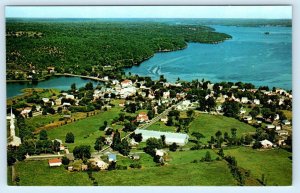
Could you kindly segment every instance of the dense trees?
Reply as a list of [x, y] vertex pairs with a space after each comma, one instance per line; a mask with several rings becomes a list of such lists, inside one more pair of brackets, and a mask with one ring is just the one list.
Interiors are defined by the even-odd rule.
[[230, 117], [237, 117], [239, 113], [240, 109], [240, 105], [241, 107], [240, 103], [233, 101], [225, 101], [222, 106], [223, 107], [224, 115]]
[[[7, 47], [7, 63], [8, 69], [13, 69], [19, 66], [27, 68], [30, 62], [39, 69], [45, 69], [49, 66], [54, 66], [58, 72], [74, 73], [79, 74], [86, 75], [97, 72], [101, 74], [104, 66], [110, 65], [119, 68], [135, 65], [152, 56], [155, 52], [176, 50], [186, 47], [186, 42], [214, 43], [223, 41], [232, 37], [226, 34], [214, 32], [212, 28], [194, 25], [192, 29], [189, 25], [170, 25], [150, 22], [152, 23], [116, 22], [115, 23], [90, 21], [86, 22], [69, 22], [41, 21], [37, 22], [27, 21], [9, 20], [6, 25], [7, 29]], [[25, 34], [29, 31], [43, 34], [39, 36], [30, 36]], [[26, 32], [23, 35], [18, 37], [14, 35], [18, 31]]]
[[74, 157], [80, 159], [86, 159], [84, 158], [89, 159], [91, 157], [90, 146], [85, 145], [81, 145], [79, 146], [75, 146], [73, 152]]
[[102, 150], [102, 149], [105, 144], [105, 139], [102, 135], [101, 137], [98, 137], [95, 142], [94, 149], [98, 151]]
[[113, 150], [119, 150], [120, 146], [121, 140], [120, 134], [118, 130], [117, 129], [114, 133], [112, 142], [111, 146]]
[[163, 147], [163, 143], [161, 139], [151, 138], [150, 138], [146, 140], [146, 148], [145, 146], [144, 151], [152, 156], [155, 156], [155, 149], [162, 149]]
[[40, 140], [47, 140], [48, 138], [47, 131], [45, 130], [41, 130], [39, 136], [40, 136]]

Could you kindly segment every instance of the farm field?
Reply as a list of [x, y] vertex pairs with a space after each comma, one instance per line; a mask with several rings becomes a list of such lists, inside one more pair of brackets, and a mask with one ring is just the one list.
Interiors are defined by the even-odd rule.
[[[236, 185], [236, 182], [233, 178], [228, 168], [227, 164], [223, 161], [216, 161], [209, 163], [205, 162], [191, 163], [195, 156], [189, 157], [193, 154], [199, 156], [199, 159], [206, 154], [206, 150], [200, 150], [202, 151], [176, 152], [171, 153], [172, 160], [169, 165], [161, 166], [156, 166], [151, 157], [146, 154], [142, 154], [140, 162], [144, 167], [141, 169], [134, 169], [107, 171], [93, 172], [93, 176], [99, 185], [109, 186], [114, 185], [122, 186], [125, 185], [134, 185], [138, 186], [147, 185], [204, 185], [210, 186], [219, 185]], [[69, 172], [63, 168], [63, 166], [56, 168], [50, 168], [45, 160], [42, 161], [35, 161], [19, 162], [16, 166], [17, 174], [20, 178], [20, 185], [26, 186], [35, 185], [59, 185], [63, 186], [68, 185], [92, 185], [92, 182], [90, 181], [86, 172]], [[127, 158], [118, 157], [117, 163], [120, 165], [128, 165], [133, 162]], [[216, 158], [216, 156], [211, 150], [212, 158]], [[182, 155], [182, 159], [178, 158]]]
[[163, 122], [159, 121], [147, 128], [147, 130], [161, 131], [168, 132], [176, 132], [176, 127], [174, 126], [166, 126]]
[[236, 128], [237, 130], [237, 136], [239, 137], [243, 135], [244, 134], [251, 132], [255, 132], [255, 128], [245, 123], [239, 121], [233, 118], [231, 118], [223, 116], [216, 115], [202, 114], [198, 114], [195, 118], [195, 120], [190, 124], [189, 129], [189, 133], [198, 132], [202, 133], [205, 137], [206, 138], [201, 139], [201, 142], [205, 144], [207, 143], [211, 136], [215, 136], [215, 134], [219, 129], [223, 135], [225, 131], [226, 132], [230, 135], [231, 135], [231, 128]]
[[205, 162], [199, 163], [194, 163], [175, 165], [171, 165], [160, 167], [156, 167], [141, 169], [132, 169], [116, 171], [109, 171], [94, 173], [93, 175], [96, 179], [99, 184], [108, 185], [131, 185], [135, 186], [156, 185], [164, 185], [169, 186], [175, 185], [180, 186], [205, 185], [209, 186], [222, 185], [237, 185], [231, 174], [225, 162], [217, 161], [218, 162], [206, 163]]
[[92, 185], [92, 183], [89, 179], [87, 174], [83, 172], [74, 172], [72, 173], [65, 170], [63, 166], [59, 167], [49, 168], [47, 159], [42, 161], [26, 161], [20, 162], [15, 165], [16, 170], [16, 174], [20, 177], [20, 182], [18, 183], [22, 186], [32, 186], [36, 185], [43, 186], [49, 185], [56, 186], [64, 186], [68, 185], [71, 186]]
[[239, 147], [239, 148], [223, 150], [226, 156], [230, 155], [235, 157], [237, 161], [238, 166], [242, 167], [245, 169], [251, 170], [251, 175], [255, 178], [260, 180], [263, 173], [267, 181], [267, 186], [286, 186], [291, 185], [292, 181], [292, 160], [288, 158], [293, 154], [282, 149], [262, 150], [254, 150], [249, 148], [243, 147]]
[[104, 112], [100, 112], [100, 113], [93, 116], [88, 117], [82, 120], [77, 121], [48, 131], [48, 135], [49, 139], [60, 139], [64, 142], [66, 134], [69, 132], [73, 133], [75, 137], [75, 142], [72, 144], [66, 144], [69, 148], [72, 151], [75, 146], [82, 145], [89, 145], [91, 146], [91, 150], [94, 151], [93, 147], [96, 139], [97, 138], [104, 135], [104, 131], [99, 131], [99, 127], [103, 125], [104, 121], [108, 121], [109, 124], [113, 119], [113, 118], [117, 117], [120, 111], [120, 108], [116, 107]]

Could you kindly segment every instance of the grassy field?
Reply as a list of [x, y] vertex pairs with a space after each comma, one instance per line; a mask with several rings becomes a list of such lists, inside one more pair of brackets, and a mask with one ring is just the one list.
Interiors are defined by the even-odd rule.
[[47, 115], [43, 115], [29, 118], [25, 119], [25, 123], [30, 126], [36, 129], [37, 128], [44, 126], [51, 123], [55, 121], [58, 121], [61, 116], [62, 118], [62, 116], [58, 114], [54, 114], [54, 115], [49, 114]]
[[176, 127], [174, 126], [166, 126], [163, 122], [159, 121], [157, 122], [156, 123], [151, 125], [151, 126], [146, 129], [148, 130], [163, 131], [172, 132], [176, 132]]
[[231, 137], [231, 128], [236, 128], [237, 130], [237, 136], [239, 137], [243, 135], [244, 134], [251, 132], [255, 132], [255, 128], [245, 123], [239, 121], [233, 118], [231, 118], [223, 116], [212, 115], [206, 114], [198, 114], [193, 122], [190, 124], [189, 129], [189, 133], [195, 132], [199, 132], [203, 134], [205, 137], [204, 139], [201, 139], [201, 142], [205, 143], [209, 140], [210, 140], [211, 135], [215, 137], [215, 133], [219, 130], [224, 134], [224, 132], [228, 132], [228, 133]]
[[240, 147], [240, 148], [224, 150], [225, 155], [229, 155], [234, 156], [237, 160], [237, 164], [243, 168], [251, 170], [251, 175], [255, 178], [260, 180], [263, 173], [267, 180], [267, 185], [271, 186], [276, 185], [286, 186], [287, 185], [291, 185], [292, 181], [292, 161], [288, 157], [292, 155], [291, 153], [281, 149], [277, 149], [260, 151], [244, 147]]
[[74, 134], [75, 138], [75, 143], [71, 144], [67, 144], [70, 150], [72, 151], [75, 146], [82, 145], [89, 145], [91, 146], [91, 150], [94, 151], [93, 147], [96, 139], [97, 138], [104, 135], [104, 132], [99, 130], [99, 127], [103, 125], [103, 122], [106, 120], [109, 124], [115, 116], [116, 118], [120, 112], [120, 108], [116, 107], [108, 111], [102, 112], [93, 116], [88, 117], [82, 120], [77, 121], [48, 131], [48, 137], [51, 139], [60, 139], [64, 141], [65, 137], [68, 132], [72, 132]]
[[178, 185], [178, 186], [183, 185], [187, 186], [198, 185], [205, 185], [209, 186], [220, 185], [235, 185], [236, 183], [227, 167], [226, 163], [219, 161], [218, 162], [206, 163], [194, 163], [175, 165], [169, 165], [161, 167], [155, 167], [140, 169], [131, 169], [119, 171], [107, 171], [95, 173], [93, 175], [96, 179], [97, 182], [101, 185], [133, 185], [137, 186], [150, 185], [163, 185], [167, 186]]
[[43, 186], [47, 185], [51, 186], [62, 186], [66, 185], [73, 186], [88, 185], [92, 185], [92, 183], [89, 179], [87, 174], [83, 172], [75, 172], [71, 173], [66, 170], [62, 167], [49, 168], [47, 160], [43, 161], [36, 161], [20, 162], [16, 164], [16, 168], [17, 174], [20, 178], [20, 186]]
[[[224, 161], [214, 161], [210, 163], [203, 162], [195, 163], [190, 163], [195, 159], [201, 159], [205, 154], [207, 150], [201, 150], [195, 151], [175, 152], [169, 153], [170, 160], [166, 166], [157, 166], [153, 161], [152, 157], [147, 154], [140, 154], [141, 159], [138, 161], [143, 165], [142, 169], [134, 169], [107, 171], [93, 172], [93, 176], [100, 185], [111, 186], [136, 185], [134, 186], [149, 185], [201, 185], [213, 186], [216, 185], [236, 185], [236, 181], [232, 177], [227, 165]], [[47, 163], [47, 160], [42, 161], [26, 161], [16, 163], [16, 173], [20, 178], [20, 185], [25, 186], [36, 185], [40, 186], [47, 185], [57, 185], [62, 186], [67, 185], [71, 186], [82, 185], [92, 185], [92, 183], [85, 172], [69, 172], [62, 167], [50, 168]], [[128, 166], [135, 161], [128, 158], [117, 155], [117, 164]], [[214, 160], [217, 156], [211, 149], [210, 152]]]
[[186, 164], [190, 163], [195, 160], [201, 160], [201, 158], [205, 157], [205, 155], [207, 151], [210, 152], [212, 160], [215, 160], [218, 156], [215, 152], [210, 149], [202, 149], [204, 150], [186, 151], [181, 151], [173, 152], [169, 152], [169, 156], [170, 162], [168, 162], [169, 164], [174, 165], [182, 164]]

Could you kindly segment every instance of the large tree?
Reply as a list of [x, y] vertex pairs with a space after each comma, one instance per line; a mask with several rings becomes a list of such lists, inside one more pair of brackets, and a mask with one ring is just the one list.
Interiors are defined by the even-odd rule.
[[230, 117], [237, 117], [240, 111], [240, 104], [238, 102], [234, 101], [225, 101], [222, 106], [223, 107], [224, 115]]
[[45, 130], [41, 130], [39, 136], [41, 141], [42, 140], [47, 140], [48, 138], [47, 131]]
[[118, 130], [117, 129], [114, 133], [112, 142], [111, 146], [113, 150], [119, 150], [120, 146], [121, 140], [120, 134]]
[[152, 156], [156, 155], [155, 154], [155, 149], [162, 149], [163, 147], [163, 143], [161, 139], [151, 138], [150, 138], [146, 140], [146, 148], [145, 146], [144, 151]]
[[106, 139], [102, 136], [100, 137], [98, 137], [95, 142], [94, 147], [94, 149], [98, 151], [102, 150], [103, 146], [105, 145], [105, 141]]
[[68, 132], [66, 135], [65, 142], [68, 143], [74, 143], [75, 138], [73, 133], [72, 132]]
[[86, 145], [79, 145], [81, 146], [76, 146], [73, 151], [73, 154], [75, 158], [77, 158], [82, 159], [82, 160], [86, 158], [89, 159], [91, 157], [90, 146]]

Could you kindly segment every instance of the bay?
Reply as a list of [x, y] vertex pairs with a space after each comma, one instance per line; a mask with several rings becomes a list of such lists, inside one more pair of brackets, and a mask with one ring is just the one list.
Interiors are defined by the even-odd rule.
[[[214, 44], [188, 43], [187, 49], [172, 52], [158, 53], [153, 57], [137, 66], [124, 70], [128, 73], [137, 74], [141, 76], [149, 76], [154, 79], [158, 79], [160, 75], [164, 75], [167, 80], [174, 83], [178, 77], [182, 80], [190, 81], [197, 79], [201, 80], [202, 78], [215, 82], [227, 81], [238, 82], [250, 82], [257, 86], [261, 86], [278, 87], [286, 89], [292, 89], [292, 27], [286, 27], [269, 26], [259, 27], [247, 27], [225, 26], [216, 25], [211, 27], [215, 28], [217, 32], [222, 32], [231, 35], [233, 38], [222, 43]], [[269, 31], [269, 35], [264, 33]]]
[[98, 83], [99, 82], [88, 79], [84, 79], [79, 77], [61, 76], [54, 76], [47, 80], [39, 82], [37, 84], [17, 82], [11, 83], [7, 83], [7, 98], [10, 98], [22, 94], [22, 89], [27, 88], [42, 88], [47, 89], [54, 88], [60, 90], [69, 90], [71, 85], [71, 84], [75, 83], [77, 88], [83, 87], [86, 83], [91, 82], [92, 82], [95, 87]]

